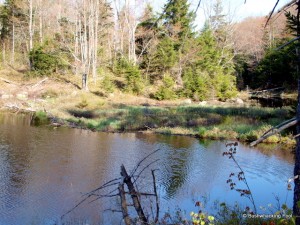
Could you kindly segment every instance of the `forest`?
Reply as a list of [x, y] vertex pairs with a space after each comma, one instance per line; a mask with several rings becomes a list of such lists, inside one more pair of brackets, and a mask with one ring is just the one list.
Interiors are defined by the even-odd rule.
[[168, 0], [159, 14], [154, 11], [150, 3], [141, 4], [137, 1], [119, 1], [109, 2], [102, 0], [84, 0], [80, 1], [64, 0], [55, 1], [37, 0], [24, 1], [20, 0], [6, 0], [0, 7], [1, 37], [1, 61], [3, 66], [8, 66], [23, 72], [25, 77], [33, 77], [73, 75], [76, 79], [81, 80], [83, 74], [87, 74], [87, 81], [82, 88], [88, 91], [90, 83], [99, 82], [98, 90], [109, 94], [117, 89], [124, 92], [160, 100], [167, 100], [179, 98], [187, 98], [197, 101], [216, 99], [223, 101], [237, 96], [238, 92], [247, 88], [262, 89], [284, 87], [291, 91], [296, 89], [296, 62], [295, 43], [279, 50], [275, 49], [295, 36], [295, 6], [288, 4], [287, 13], [282, 11], [276, 14], [266, 26], [266, 18], [261, 17], [245, 19], [241, 22], [233, 22], [225, 12], [221, 0], [213, 0], [204, 25], [200, 30], [196, 29], [195, 17], [197, 9], [191, 7], [187, 0]]

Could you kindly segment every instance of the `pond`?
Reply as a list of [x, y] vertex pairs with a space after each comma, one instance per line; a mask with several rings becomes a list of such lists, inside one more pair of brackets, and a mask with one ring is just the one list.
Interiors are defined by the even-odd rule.
[[[97, 133], [86, 130], [74, 129], [64, 127], [56, 128], [49, 126], [34, 127], [30, 125], [30, 116], [7, 113], [1, 113], [0, 119], [0, 224], [20, 225], [27, 224], [61, 224], [61, 216], [83, 199], [82, 195], [100, 186], [109, 180], [120, 177], [120, 167], [123, 163], [128, 171], [132, 171], [140, 160], [153, 151], [160, 149], [140, 165], [139, 172], [148, 165], [137, 182], [141, 190], [152, 191], [151, 169], [156, 169], [158, 190], [161, 202], [161, 215], [168, 211], [173, 212], [179, 208], [186, 212], [187, 217], [190, 211], [196, 211], [195, 201], [207, 202], [207, 210], [214, 212], [213, 206], [215, 201], [224, 202], [231, 204], [238, 202], [242, 207], [251, 206], [249, 200], [231, 189], [226, 182], [230, 173], [239, 171], [233, 161], [221, 155], [226, 150], [224, 141], [202, 141], [191, 137], [136, 133], [119, 134], [107, 133]], [[287, 180], [293, 176], [294, 157], [288, 150], [281, 150], [279, 146], [270, 147], [266, 150], [251, 148], [239, 143], [236, 158], [244, 170], [257, 206], [277, 205], [277, 196], [281, 204], [285, 203], [290, 207], [292, 206], [293, 192], [287, 190]], [[116, 210], [113, 214], [112, 209], [120, 210], [118, 206], [118, 196], [109, 198], [102, 198], [96, 201], [89, 200], [64, 217], [63, 221], [73, 222], [83, 221], [89, 224], [119, 224], [123, 216]], [[237, 182], [237, 186], [245, 188], [241, 182]]]

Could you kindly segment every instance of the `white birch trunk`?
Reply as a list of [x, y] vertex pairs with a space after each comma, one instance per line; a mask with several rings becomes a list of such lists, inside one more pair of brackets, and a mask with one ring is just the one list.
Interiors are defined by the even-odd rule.
[[33, 0], [28, 0], [29, 2], [29, 50], [30, 52], [33, 48]]

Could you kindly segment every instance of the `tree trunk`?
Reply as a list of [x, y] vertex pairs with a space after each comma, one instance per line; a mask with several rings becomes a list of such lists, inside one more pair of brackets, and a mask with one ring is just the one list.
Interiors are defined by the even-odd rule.
[[[298, 178], [299, 179], [295, 179], [294, 184], [295, 184], [294, 189], [293, 210], [293, 214], [296, 218], [296, 225], [300, 225], [300, 179]], [[297, 66], [298, 86], [298, 98], [297, 113], [296, 115], [297, 121], [300, 121], [300, 81], [299, 76], [300, 60], [299, 62], [300, 56], [298, 46], [296, 50], [297, 56]], [[296, 148], [295, 159], [294, 176], [300, 175], [300, 137], [297, 137], [296, 140], [297, 143]], [[297, 3], [297, 37], [299, 37], [300, 33], [300, 23], [299, 19], [300, 15], [300, 1], [298, 0]], [[300, 125], [298, 122], [297, 125], [297, 134], [300, 134]], [[299, 39], [298, 42], [299, 44]]]
[[87, 80], [87, 74], [84, 73], [82, 76], [82, 89], [86, 91], [88, 91]]
[[12, 51], [11, 60], [11, 64], [14, 65], [15, 57], [15, 24], [13, 20], [12, 25]]
[[33, 47], [33, 3], [32, 1], [34, 0], [29, 0], [29, 51], [31, 51]]
[[[300, 201], [300, 179], [295, 179], [294, 196], [293, 215], [296, 216], [296, 224], [300, 224], [300, 217], [299, 219], [300, 213], [300, 209], [299, 205]], [[296, 139], [297, 143], [296, 150], [295, 159], [294, 176], [300, 175], [300, 137], [297, 137]], [[298, 81], [298, 96], [297, 115], [297, 119], [299, 122], [300, 118], [300, 78]], [[299, 134], [300, 132], [300, 126], [298, 122], [297, 127], [297, 134]]]
[[43, 4], [42, 0], [40, 0], [39, 3], [39, 40], [41, 45], [43, 42], [43, 15], [42, 4]]
[[121, 176], [123, 176], [124, 180], [124, 184], [125, 182], [127, 186], [130, 194], [132, 198], [134, 207], [138, 215], [140, 220], [141, 220], [142, 224], [148, 224], [147, 218], [146, 217], [141, 206], [140, 201], [138, 197], [137, 193], [131, 180], [131, 178], [128, 174], [123, 164], [121, 167]]
[[2, 47], [2, 54], [3, 62], [5, 65], [6, 61], [6, 48], [5, 43], [3, 40]]
[[93, 27], [93, 38], [92, 43], [93, 41], [92, 58], [92, 73], [94, 82], [96, 82], [97, 72], [97, 56], [98, 38], [98, 27], [99, 9], [99, 3], [98, 5], [99, 0], [95, 0], [94, 7]]

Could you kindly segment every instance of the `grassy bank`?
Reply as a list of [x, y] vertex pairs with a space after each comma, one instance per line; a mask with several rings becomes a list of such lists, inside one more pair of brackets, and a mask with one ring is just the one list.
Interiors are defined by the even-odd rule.
[[[178, 106], [164, 107], [142, 106], [131, 106], [120, 104], [100, 107], [96, 109], [85, 109], [75, 108], [65, 109], [68, 115], [66, 120], [70, 123], [82, 128], [86, 128], [97, 131], [116, 132], [124, 132], [147, 131], [165, 134], [190, 135], [211, 139], [224, 139], [237, 140], [249, 142], [255, 140], [262, 135], [265, 131], [287, 119], [291, 118], [290, 108], [273, 109], [271, 108], [226, 107], [200, 106]], [[282, 142], [288, 144], [294, 144], [292, 137], [292, 129], [282, 134], [282, 136], [273, 136], [265, 140], [265, 142], [272, 143]]]

